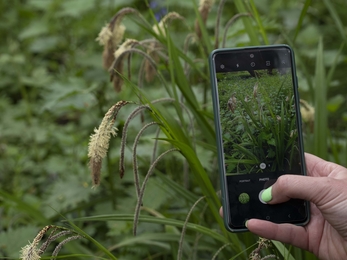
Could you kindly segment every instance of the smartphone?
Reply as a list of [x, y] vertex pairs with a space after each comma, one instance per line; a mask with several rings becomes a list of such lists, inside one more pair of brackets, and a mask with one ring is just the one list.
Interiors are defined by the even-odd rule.
[[267, 204], [261, 200], [261, 193], [275, 182], [279, 176], [286, 174], [306, 175], [306, 170], [303, 147], [298, 89], [293, 49], [286, 45], [271, 45], [229, 49], [218, 49], [213, 51], [209, 58], [215, 126], [218, 155], [218, 160], [221, 182], [224, 222], [227, 229], [232, 232], [248, 231], [244, 223], [249, 219], [254, 218], [271, 221], [277, 223], [290, 223], [304, 226], [309, 220], [309, 202], [298, 199], [292, 199], [285, 203], [274, 205]]

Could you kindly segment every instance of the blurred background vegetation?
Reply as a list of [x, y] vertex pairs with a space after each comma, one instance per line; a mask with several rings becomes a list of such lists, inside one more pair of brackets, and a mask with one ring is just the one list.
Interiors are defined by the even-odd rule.
[[[208, 53], [216, 46], [216, 23], [220, 17], [218, 47], [222, 46], [222, 36], [226, 33], [225, 47], [233, 47], [266, 44], [286, 43], [293, 47], [296, 55], [299, 86], [304, 109], [303, 114], [305, 150], [342, 165], [347, 166], [347, 103], [346, 14], [347, 3], [343, 0], [327, 0], [319, 1], [289, 0], [226, 1], [222, 13], [218, 15], [220, 1], [214, 1], [205, 24], [200, 18], [201, 36], [192, 41], [187, 49], [187, 36], [196, 33], [196, 21], [199, 14], [198, 0], [143, 1], [139, 0], [13, 0], [1, 1], [0, 50], [0, 256], [17, 259], [21, 248], [34, 238], [38, 231], [48, 224], [71, 226], [64, 219], [79, 219], [74, 228], [84, 232], [96, 240], [83, 239], [66, 244], [61, 253], [69, 259], [81, 259], [101, 257], [109, 258], [108, 252], [118, 259], [177, 259], [181, 254], [183, 259], [212, 259], [216, 253], [216, 259], [248, 259], [248, 255], [257, 247], [257, 237], [247, 233], [238, 235], [228, 234], [224, 231], [216, 211], [220, 205], [215, 199], [219, 181], [214, 144], [209, 128], [213, 123], [207, 62]], [[143, 215], [154, 217], [140, 220], [136, 237], [132, 235], [133, 223], [132, 218], [137, 201], [132, 174], [132, 142], [146, 120], [151, 120], [148, 113], [131, 121], [125, 155], [126, 169], [124, 178], [120, 180], [118, 168], [121, 132], [111, 140], [109, 152], [103, 163], [101, 185], [93, 190], [88, 165], [87, 149], [90, 135], [111, 106], [121, 100], [140, 102], [135, 89], [141, 75], [142, 57], [133, 53], [130, 73], [123, 74], [130, 81], [115, 92], [108, 72], [102, 66], [102, 46], [95, 40], [102, 27], [123, 7], [136, 8], [150, 26], [134, 15], [126, 15], [122, 22], [126, 28], [124, 38], [132, 38], [139, 41], [155, 37], [162, 45], [163, 57], [156, 64], [162, 78], [143, 83], [142, 90], [148, 101], [165, 97], [184, 102], [193, 118], [194, 131], [180, 130], [176, 122], [170, 122], [170, 115], [183, 125], [188, 125], [186, 111], [178, 106], [160, 106], [157, 112], [166, 124], [166, 130], [175, 135], [170, 142], [161, 141], [158, 149], [162, 152], [173, 147], [179, 148], [183, 155], [172, 153], [157, 165], [155, 175], [150, 178], [143, 201]], [[137, 148], [140, 175], [142, 180], [150, 165], [156, 131], [152, 130], [144, 134]], [[271, 249], [262, 249], [263, 256], [274, 254], [281, 259], [315, 259], [312, 255], [299, 249], [273, 242]], [[156, 34], [152, 28], [167, 12], [176, 12], [184, 18], [170, 22], [166, 34]], [[121, 130], [129, 114], [137, 106], [127, 105], [120, 111], [115, 125]], [[201, 195], [211, 199], [201, 203], [191, 212], [186, 233], [182, 232], [182, 227], [190, 209]], [[249, 13], [253, 16], [237, 19], [226, 31], [226, 23], [238, 13]], [[182, 140], [190, 140], [185, 151]]]

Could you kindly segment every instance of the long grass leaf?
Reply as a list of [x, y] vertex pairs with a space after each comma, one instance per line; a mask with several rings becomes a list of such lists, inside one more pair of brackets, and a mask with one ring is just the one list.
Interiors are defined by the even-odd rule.
[[329, 10], [330, 14], [334, 21], [339, 32], [340, 32], [342, 38], [346, 43], [347, 38], [346, 36], [346, 32], [343, 24], [335, 8], [331, 2], [330, 0], [323, 0], [324, 3], [327, 9]]
[[[242, 19], [245, 27], [245, 31], [246, 31], [250, 39], [250, 43], [253, 45], [260, 45], [260, 42], [257, 35], [257, 31], [256, 30], [252, 24], [251, 19], [248, 17], [243, 17]], [[236, 0], [235, 3], [237, 9], [239, 13], [247, 13], [247, 10], [244, 4], [244, 1], [240, 0]]]
[[109, 259], [117, 260], [117, 258], [106, 248], [92, 237], [90, 236], [84, 231], [76, 225], [72, 222], [74, 221], [66, 220], [77, 232], [85, 238], [89, 240], [91, 242], [102, 252], [109, 257], [111, 258]]
[[[69, 222], [92, 221], [103, 221], [101, 222], [110, 221], [133, 221], [133, 214], [111, 214], [109, 215], [102, 215], [72, 219], [69, 220]], [[146, 216], [144, 215], [139, 217], [140, 222], [147, 223], [152, 223], [173, 226], [181, 228], [184, 226], [184, 221], [174, 219], [170, 218], [161, 218], [150, 216]], [[187, 230], [193, 230], [200, 233], [205, 234], [219, 241], [224, 243], [228, 243], [227, 238], [218, 232], [207, 227], [202, 226], [194, 223], [187, 223]]]
[[[85, 259], [90, 258], [94, 260], [98, 259], [101, 260], [109, 260], [109, 258], [106, 258], [93, 255], [81, 254], [69, 254], [65, 255], [61, 255], [56, 257], [56, 259]], [[50, 256], [44, 256], [39, 259], [41, 260], [46, 260], [44, 259], [50, 260], [53, 258]]]
[[338, 63], [339, 62], [339, 58], [341, 57], [342, 52], [345, 45], [345, 43], [342, 43], [339, 49], [337, 54], [336, 55], [333, 63], [331, 67], [328, 72], [327, 76], [326, 85], [329, 86], [333, 76]]
[[193, 5], [195, 14], [196, 14], [197, 21], [199, 25], [202, 37], [203, 42], [202, 43], [206, 48], [206, 54], [209, 54], [212, 50], [212, 46], [209, 35], [208, 35], [206, 27], [199, 12], [197, 4], [195, 0], [192, 0]]
[[206, 172], [202, 166], [200, 162], [192, 148], [188, 146], [184, 143], [174, 140], [167, 139], [163, 139], [175, 145], [175, 147], [179, 148], [181, 152], [188, 161], [191, 168], [192, 173], [195, 175], [194, 178], [197, 182], [203, 193], [206, 197], [206, 199], [214, 216], [216, 220], [220, 225], [222, 229], [224, 226], [223, 222], [219, 215], [219, 208], [221, 204], [216, 194], [216, 192]]
[[303, 21], [306, 15], [308, 9], [311, 4], [311, 0], [306, 0], [302, 10], [300, 14], [299, 20], [295, 30], [295, 33], [293, 39], [293, 44], [295, 44], [296, 39], [300, 30], [302, 26]]
[[[215, 144], [215, 138], [214, 131], [211, 125], [200, 111], [201, 111], [198, 107], [198, 103], [196, 99], [194, 94], [191, 89], [186, 78], [185, 77], [183, 72], [179, 73], [179, 75], [183, 77], [176, 82], [179, 87], [181, 92], [184, 93], [184, 96], [188, 103], [188, 107], [197, 121], [197, 125], [198, 124], [205, 138], [204, 140], [210, 144]], [[124, 81], [127, 86], [132, 89], [135, 95], [137, 95], [143, 104], [148, 104], [154, 112], [154, 114], [159, 118], [155, 118], [156, 120], [161, 119], [157, 122], [160, 124], [167, 122], [167, 120], [171, 120], [174, 124], [172, 125], [178, 125], [172, 121], [173, 117], [172, 115], [167, 114], [165, 109], [160, 110], [151, 104], [150, 100], [147, 96], [146, 92], [140, 89], [132, 82], [127, 78], [124, 75], [118, 74]], [[175, 60], [174, 66], [178, 66], [174, 69], [176, 70], [183, 71], [182, 65], [180, 63], [176, 53], [172, 53], [173, 57]], [[167, 128], [163, 128], [164, 133], [169, 137], [173, 137], [174, 132], [166, 131], [171, 128], [167, 124]], [[183, 132], [182, 126], [175, 127], [176, 128], [178, 134]], [[187, 143], [190, 143], [190, 138], [185, 137], [184, 134], [180, 137], [184, 138]], [[166, 119], [162, 116], [165, 112], [167, 116]], [[177, 139], [176, 137], [172, 139]]]
[[291, 254], [289, 250], [284, 246], [284, 244], [278, 241], [272, 240], [272, 243], [276, 248], [281, 255], [282, 255], [283, 259], [290, 260], [295, 260], [295, 259]]
[[254, 243], [254, 244], [250, 246], [243, 251], [239, 253], [228, 260], [234, 260], [239, 259], [239, 257], [247, 251], [254, 247], [256, 247], [257, 243]]
[[[301, 54], [299, 51], [295, 51], [295, 59], [297, 60], [297, 64], [300, 64], [300, 68], [302, 71], [307, 82], [309, 87], [309, 91], [311, 100], [314, 100], [314, 84], [311, 78], [311, 75], [309, 71], [304, 64], [304, 58], [302, 58]], [[294, 42], [288, 37], [288, 35], [283, 32], [282, 31], [282, 35], [286, 41], [289, 45], [294, 46]]]
[[[192, 203], [194, 203], [198, 198], [198, 196], [197, 196], [190, 191], [184, 188], [183, 186], [176, 182], [172, 180], [166, 175], [158, 171], [156, 171], [156, 176], [160, 178], [164, 185], [170, 188], [170, 192], [175, 192], [180, 198], [184, 199], [191, 204]], [[196, 206], [199, 207], [200, 205]]]
[[266, 34], [265, 29], [261, 21], [261, 19], [259, 15], [258, 11], [255, 5], [254, 0], [250, 0], [250, 4], [252, 9], [254, 18], [255, 18], [259, 28], [261, 34], [263, 38], [264, 43], [267, 45], [269, 44], [269, 41]]
[[[177, 49], [174, 44], [170, 36], [167, 37], [167, 42], [170, 61], [170, 71], [172, 75], [174, 82], [172, 82], [177, 84], [188, 103], [189, 104], [194, 107], [197, 107], [198, 105], [195, 95], [192, 90], [183, 69], [182, 64], [179, 59], [178, 52], [177, 54]], [[172, 73], [175, 72], [175, 74]]]
[[315, 77], [315, 107], [314, 130], [314, 154], [322, 158], [327, 159], [328, 152], [327, 149], [327, 126], [328, 128], [327, 119], [327, 88], [326, 83], [325, 70], [323, 58], [323, 41], [320, 37], [316, 58]]
[[[154, 245], [162, 248], [163, 249], [170, 250], [169, 246], [170, 244], [165, 242], [176, 242], [180, 239], [180, 234], [160, 233], [161, 234], [155, 233], [145, 233], [134, 237], [125, 238], [125, 239], [115, 245], [110, 247], [110, 251], [126, 246], [135, 246], [139, 244], [148, 245]], [[214, 247], [206, 242], [202, 243], [204, 248], [205, 248], [212, 251]], [[186, 236], [186, 241], [193, 243], [195, 239], [195, 237], [190, 236]]]

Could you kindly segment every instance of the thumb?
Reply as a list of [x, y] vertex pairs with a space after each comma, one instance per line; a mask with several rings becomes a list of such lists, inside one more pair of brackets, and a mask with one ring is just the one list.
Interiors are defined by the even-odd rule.
[[326, 203], [335, 197], [337, 194], [330, 188], [336, 180], [328, 177], [315, 177], [296, 175], [284, 175], [280, 176], [274, 184], [263, 192], [262, 196], [262, 200], [267, 203], [271, 204], [275, 204], [280, 203], [287, 201], [292, 198], [298, 199], [302, 199], [310, 201], [317, 205]]

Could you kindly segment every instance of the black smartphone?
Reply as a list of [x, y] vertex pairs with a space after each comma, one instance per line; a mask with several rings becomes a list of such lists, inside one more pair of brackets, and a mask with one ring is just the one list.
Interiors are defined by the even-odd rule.
[[298, 89], [293, 49], [286, 45], [273, 45], [228, 49], [218, 49], [213, 51], [209, 57], [213, 104], [218, 156], [219, 172], [220, 170], [224, 221], [227, 229], [232, 232], [247, 231], [245, 223], [250, 218], [262, 219], [278, 223], [291, 223], [304, 226], [309, 220], [309, 203], [303, 200], [293, 199], [281, 204], [273, 205], [268, 205], [261, 200], [261, 193], [275, 182], [280, 175], [288, 174], [306, 175], [306, 169], [303, 148]]

